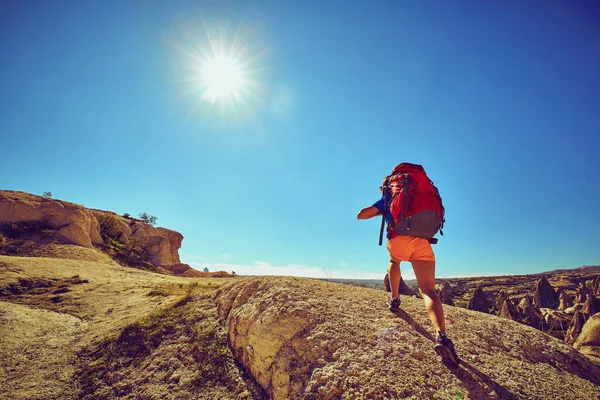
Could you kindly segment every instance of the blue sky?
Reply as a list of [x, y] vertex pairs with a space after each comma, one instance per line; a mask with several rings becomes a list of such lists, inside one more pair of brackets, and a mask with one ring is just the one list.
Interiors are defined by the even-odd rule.
[[[380, 180], [402, 161], [422, 164], [440, 190], [448, 214], [444, 235], [435, 247], [438, 277], [533, 273], [600, 263], [600, 156], [600, 10], [594, 2], [540, 1], [328, 1], [34, 1], [0, 0], [0, 188], [39, 194], [50, 190], [54, 197], [89, 207], [136, 215], [142, 211], [158, 217], [157, 224], [184, 234], [181, 261], [200, 269], [235, 271], [239, 274], [278, 274], [341, 278], [383, 278], [387, 263], [386, 248], [377, 246], [380, 220], [358, 221], [355, 213], [378, 200]], [[210, 59], [206, 49], [217, 40], [235, 53], [247, 86], [238, 101], [204, 101], [198, 85], [198, 59]], [[402, 268], [406, 279], [414, 276], [408, 264]]]

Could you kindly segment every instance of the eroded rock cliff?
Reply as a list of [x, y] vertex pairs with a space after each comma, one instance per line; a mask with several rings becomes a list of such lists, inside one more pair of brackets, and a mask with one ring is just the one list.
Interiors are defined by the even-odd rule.
[[[184, 236], [178, 232], [163, 228], [158, 228], [137, 219], [120, 216], [113, 212], [86, 208], [80, 205], [60, 200], [51, 199], [22, 192], [5, 190], [0, 192], [0, 232], [17, 239], [24, 239], [38, 243], [51, 243], [70, 244], [90, 248], [97, 246], [112, 246], [111, 250], [121, 252], [128, 257], [143, 252], [144, 260], [155, 266], [165, 266], [181, 263], [178, 252]], [[109, 243], [113, 237], [116, 243]]]

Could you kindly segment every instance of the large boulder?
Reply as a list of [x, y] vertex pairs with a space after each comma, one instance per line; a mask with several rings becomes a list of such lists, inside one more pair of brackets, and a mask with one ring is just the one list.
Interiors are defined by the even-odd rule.
[[515, 305], [511, 298], [507, 298], [502, 304], [502, 308], [500, 310], [498, 315], [507, 319], [519, 322], [521, 321], [521, 316], [519, 310]]
[[592, 360], [595, 364], [600, 365], [600, 312], [590, 317], [584, 325], [578, 337], [572, 346]]
[[494, 309], [497, 313], [498, 316], [500, 312], [501, 311], [505, 301], [510, 297], [506, 291], [507, 290], [500, 290], [497, 295], [495, 301], [495, 305]]
[[478, 286], [475, 291], [472, 297], [469, 301], [467, 307], [469, 310], [473, 310], [482, 312], [487, 313], [491, 311], [493, 306], [492, 302], [488, 299], [482, 288]]
[[540, 329], [543, 316], [542, 315], [541, 310], [532, 304], [531, 295], [527, 295], [518, 303], [518, 309], [520, 310], [521, 318], [521, 322], [525, 324], [533, 327], [537, 329]]
[[244, 278], [220, 288], [215, 297], [219, 316], [224, 320], [230, 347], [237, 360], [273, 400], [318, 399], [322, 400], [345, 399], [351, 400], [366, 399], [530, 399], [535, 400], [563, 398], [597, 399], [600, 395], [600, 369], [569, 345], [538, 330], [491, 315], [445, 305], [447, 331], [464, 363], [457, 368], [445, 366], [433, 350], [434, 332], [422, 301], [413, 297], [403, 298], [400, 312], [392, 314], [384, 305], [388, 294], [382, 291], [303, 278], [270, 277]]
[[437, 292], [441, 302], [448, 305], [454, 306], [453, 297], [454, 289], [448, 281], [444, 281], [444, 283], [440, 285], [436, 285]]
[[22, 192], [12, 191], [0, 191], [0, 225], [11, 223], [16, 226], [20, 223], [38, 222], [40, 226], [54, 231], [54, 241], [64, 244], [72, 244], [89, 248], [104, 242], [101, 237], [98, 222], [91, 211], [79, 205], [63, 201], [50, 199]]
[[559, 296], [556, 292], [552, 286], [544, 276], [537, 282], [536, 289], [534, 294], [533, 303], [539, 308], [557, 308], [559, 305]]
[[565, 342], [569, 344], [573, 344], [576, 340], [580, 334], [586, 321], [585, 315], [581, 311], [576, 311], [572, 318], [567, 331], [565, 338]]
[[558, 309], [562, 311], [566, 310], [568, 308], [573, 306], [573, 298], [569, 295], [563, 290], [561, 290], [563, 289], [559, 290], [559, 305]]
[[[412, 296], [418, 296], [417, 292], [407, 285], [403, 278], [401, 277], [399, 285], [399, 294], [403, 295]], [[391, 290], [388, 273], [384, 277], [384, 290], [387, 292], [391, 292]]]

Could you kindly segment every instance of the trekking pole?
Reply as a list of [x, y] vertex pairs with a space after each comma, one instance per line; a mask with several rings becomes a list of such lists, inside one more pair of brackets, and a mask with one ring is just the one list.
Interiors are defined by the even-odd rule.
[[382, 239], [383, 233], [385, 222], [385, 217], [383, 214], [382, 217], [380, 232], [379, 241], [379, 246], [383, 245], [382, 244]]

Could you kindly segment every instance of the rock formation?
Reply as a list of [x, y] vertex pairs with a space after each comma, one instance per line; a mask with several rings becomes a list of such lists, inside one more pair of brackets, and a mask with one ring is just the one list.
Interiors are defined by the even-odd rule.
[[505, 290], [500, 290], [497, 295], [495, 302], [495, 306], [494, 310], [499, 314], [499, 313], [502, 309], [504, 303], [509, 297], [509, 296]]
[[125, 246], [129, 245], [131, 250], [138, 246], [148, 253], [148, 262], [155, 266], [171, 265], [180, 263], [178, 252], [184, 237], [179, 233], [168, 229], [158, 228], [139, 220], [120, 216], [110, 211], [88, 209], [82, 206], [64, 201], [46, 198], [22, 192], [12, 191], [0, 191], [0, 232], [11, 234], [17, 238], [42, 243], [53, 242], [88, 247], [107, 245], [105, 237], [113, 237]]
[[491, 302], [487, 297], [480, 286], [476, 288], [476, 289], [472, 297], [469, 302], [467, 307], [469, 310], [473, 310], [482, 312], [487, 313], [491, 310], [493, 306]]
[[[401, 278], [399, 285], [399, 294], [403, 295], [412, 296], [418, 296], [417, 292], [407, 285], [403, 278]], [[388, 292], [391, 292], [391, 286], [390, 288], [389, 277], [387, 273], [384, 278], [384, 290]]]
[[577, 310], [573, 316], [567, 331], [565, 338], [565, 342], [572, 345], [576, 340], [580, 334], [584, 325], [586, 321], [585, 315], [581, 312]]
[[502, 307], [499, 313], [499, 316], [518, 322], [520, 322], [521, 318], [519, 311], [510, 298], [508, 298], [503, 302]]
[[454, 290], [448, 281], [443, 281], [445, 282], [441, 285], [436, 285], [436, 289], [438, 290], [438, 295], [442, 303], [449, 305], [454, 306], [453, 298], [453, 294]]
[[571, 296], [567, 294], [563, 289], [559, 290], [559, 305], [558, 309], [563, 311], [573, 305], [573, 300]]
[[577, 339], [572, 346], [580, 352], [585, 355], [598, 365], [600, 365], [600, 313], [597, 313], [589, 318], [584, 325]]
[[559, 298], [557, 294], [554, 289], [545, 277], [543, 277], [538, 281], [534, 295], [533, 302], [538, 308], [557, 308], [559, 304]]
[[465, 365], [454, 370], [444, 366], [433, 350], [433, 330], [421, 300], [411, 297], [403, 298], [401, 312], [392, 315], [383, 305], [388, 295], [384, 292], [353, 286], [349, 287], [329, 282], [289, 277], [258, 277], [239, 281], [220, 287], [215, 297], [219, 315], [224, 320], [230, 346], [236, 358], [272, 399], [397, 399], [404, 398], [425, 399], [467, 397], [473, 399], [539, 399], [564, 398], [566, 393], [572, 398], [598, 398], [600, 394], [600, 369], [570, 346], [537, 330], [490, 315], [445, 305], [447, 328]]
[[590, 294], [585, 301], [581, 310], [586, 317], [586, 318], [590, 318], [593, 315], [599, 312], [600, 312], [600, 299], [596, 298], [595, 296]]
[[598, 297], [600, 297], [600, 274], [599, 274], [592, 280], [591, 285], [592, 291], [593, 293], [592, 294]]
[[542, 314], [539, 308], [538, 308], [532, 304], [531, 296], [527, 295], [520, 301], [518, 305], [518, 309], [520, 310], [521, 318], [520, 317], [521, 322], [534, 328], [539, 329], [541, 325], [542, 318]]

